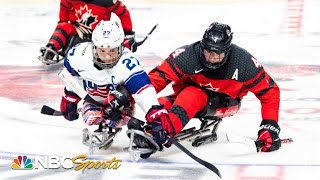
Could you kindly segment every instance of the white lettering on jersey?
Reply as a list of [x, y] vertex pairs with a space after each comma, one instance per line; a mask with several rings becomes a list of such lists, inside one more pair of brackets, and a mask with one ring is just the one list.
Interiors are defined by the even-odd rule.
[[176, 49], [172, 54], [173, 58], [175, 58], [181, 54], [181, 53], [185, 51], [185, 49]]
[[232, 79], [237, 80], [238, 80], [238, 70], [237, 68], [234, 72], [233, 77], [232, 75]]
[[258, 68], [262, 66], [260, 62], [256, 59], [253, 57], [251, 57], [251, 59], [254, 63], [256, 68]]
[[167, 110], [164, 109], [160, 110], [159, 110], [149, 116], [153, 119], [155, 119], [161, 116], [163, 115], [161, 114], [168, 114]]

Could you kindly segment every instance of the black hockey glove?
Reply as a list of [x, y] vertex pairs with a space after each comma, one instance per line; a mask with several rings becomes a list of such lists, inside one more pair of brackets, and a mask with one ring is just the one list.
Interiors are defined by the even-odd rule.
[[104, 117], [104, 118], [109, 119], [113, 121], [117, 121], [121, 119], [121, 112], [120, 112], [124, 107], [128, 107], [131, 105], [130, 96], [129, 92], [127, 90], [124, 86], [118, 85], [120, 86], [117, 86], [116, 90], [111, 91], [109, 95], [103, 103], [104, 107], [102, 107], [102, 113]]
[[256, 142], [258, 152], [260, 151], [265, 152], [269, 152], [277, 150], [281, 147], [281, 139], [279, 138], [280, 128], [278, 124], [273, 120], [264, 120], [261, 122], [260, 129], [258, 132], [258, 138]]
[[78, 103], [81, 99], [78, 95], [73, 92], [69, 91], [65, 88], [64, 91], [64, 96], [62, 96], [61, 104], [60, 105], [60, 109], [63, 114], [65, 119], [71, 121], [78, 119], [79, 115], [77, 111], [77, 105]]
[[132, 52], [136, 52], [137, 51], [137, 47], [138, 47], [136, 42], [135, 39], [135, 32], [133, 31], [126, 31], [125, 34], [124, 46], [131, 50]]

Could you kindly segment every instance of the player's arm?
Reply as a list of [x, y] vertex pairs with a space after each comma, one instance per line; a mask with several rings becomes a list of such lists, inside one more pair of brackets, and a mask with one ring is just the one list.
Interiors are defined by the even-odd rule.
[[[70, 88], [67, 84], [64, 89], [64, 93], [61, 100], [60, 106], [60, 110], [63, 114], [65, 119], [71, 121], [78, 119], [79, 115], [77, 111], [77, 106], [81, 99], [76, 93], [72, 91], [71, 86]], [[81, 77], [77, 72], [74, 67], [75, 65], [72, 66], [72, 62], [71, 64], [69, 57], [70, 59], [69, 54], [65, 57], [64, 62], [64, 68], [66, 68], [70, 74], [76, 78], [80, 84], [83, 84], [82, 78]]]
[[278, 120], [279, 109], [280, 97], [280, 91], [278, 86], [276, 83], [263, 68], [262, 68], [260, 72], [253, 79], [246, 83], [246, 88], [247, 86], [248, 90], [255, 94], [256, 97], [260, 100], [261, 104], [261, 111], [262, 119], [267, 119], [275, 121], [277, 124]]
[[173, 55], [171, 54], [168, 58], [164, 60], [161, 64], [157, 66], [152, 70], [148, 73], [150, 80], [152, 84], [155, 88], [157, 93], [158, 93], [166, 87], [169, 83], [178, 81], [178, 80], [182, 78], [184, 74], [178, 67], [175, 63], [175, 60]]
[[147, 122], [152, 128], [151, 132], [156, 142], [160, 144], [164, 144], [167, 148], [171, 145], [168, 141], [168, 136], [173, 137], [174, 133], [175, 134], [170, 120], [168, 114], [167, 110], [165, 109], [163, 105], [160, 105], [157, 99], [156, 94], [156, 90], [152, 85], [146, 72], [139, 67], [136, 68], [136, 72], [131, 74], [126, 80], [124, 84], [131, 94], [135, 101], [144, 112], [146, 114], [145, 118]]
[[128, 32], [132, 32], [132, 22], [129, 10], [128, 9], [121, 1], [116, 1], [113, 6], [110, 7], [112, 12], [113, 12], [120, 18], [121, 22], [122, 25], [126, 35]]
[[279, 137], [280, 129], [278, 122], [278, 118], [280, 98], [280, 92], [279, 88], [275, 82], [261, 66], [260, 71], [259, 71], [254, 78], [245, 83], [248, 90], [254, 93], [256, 97], [260, 100], [261, 104], [261, 109], [262, 121], [260, 125], [260, 129], [258, 132], [258, 137], [257, 142], [262, 144], [262, 148], [257, 150], [261, 151], [266, 152], [277, 150], [281, 147], [281, 141]]
[[129, 10], [128, 9], [121, 1], [116, 1], [114, 5], [111, 8], [112, 12], [114, 12], [119, 18], [123, 27], [123, 28], [125, 35], [124, 45], [133, 52], [136, 52], [138, 47], [136, 43], [135, 37], [135, 33], [132, 28], [132, 22]]
[[60, 3], [59, 19], [59, 23], [62, 22], [68, 22], [69, 20], [69, 15], [72, 8], [72, 4], [67, 0], [61, 0]]

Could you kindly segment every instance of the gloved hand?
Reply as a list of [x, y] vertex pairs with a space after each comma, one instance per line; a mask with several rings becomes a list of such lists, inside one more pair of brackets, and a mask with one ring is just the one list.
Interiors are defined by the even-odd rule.
[[121, 113], [120, 111], [125, 107], [129, 107], [130, 105], [130, 95], [126, 88], [124, 86], [118, 85], [116, 89], [116, 90], [111, 91], [109, 95], [105, 100], [103, 103], [104, 106], [101, 110], [104, 117], [104, 118], [108, 119], [112, 119], [115, 121], [119, 120], [121, 117]]
[[137, 51], [137, 47], [138, 47], [135, 40], [135, 32], [133, 31], [126, 31], [125, 34], [124, 46], [125, 46], [133, 52], [136, 52]]
[[157, 143], [162, 144], [167, 147], [171, 147], [171, 142], [168, 141], [169, 137], [173, 137], [175, 133], [173, 127], [169, 118], [168, 113], [166, 109], [164, 109], [163, 105], [153, 105], [147, 113], [145, 119], [146, 117], [147, 122], [151, 127], [150, 131], [154, 139]]
[[116, 121], [115, 122], [120, 120], [121, 118], [121, 112], [118, 110], [113, 110], [110, 106], [105, 108], [103, 107], [101, 108], [101, 112], [103, 117], [106, 119], [108, 119], [112, 121]]
[[[279, 138], [280, 128], [278, 124], [273, 120], [264, 120], [261, 122], [260, 129], [258, 132], [258, 138], [256, 142], [257, 146], [257, 150], [259, 152], [260, 149], [263, 152], [269, 152], [277, 150], [281, 147], [281, 139]], [[260, 147], [258, 147], [258, 146], [262, 146]]]
[[76, 93], [69, 91], [65, 88], [64, 89], [64, 96], [62, 96], [62, 99], [60, 105], [60, 109], [63, 114], [65, 119], [71, 121], [78, 119], [79, 115], [77, 111], [77, 105], [78, 103], [81, 99]]

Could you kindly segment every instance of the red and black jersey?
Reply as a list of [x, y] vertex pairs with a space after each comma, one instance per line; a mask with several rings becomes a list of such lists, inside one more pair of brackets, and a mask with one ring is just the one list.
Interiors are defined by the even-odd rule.
[[111, 12], [115, 13], [120, 18], [124, 31], [132, 31], [132, 23], [129, 11], [126, 7], [121, 1], [115, 0], [60, 0], [60, 5], [59, 22], [77, 22], [82, 24], [92, 29], [93, 30], [100, 20], [109, 20], [111, 16]]
[[175, 50], [163, 63], [149, 72], [150, 79], [157, 92], [159, 92], [167, 86], [170, 82], [174, 82], [173, 88], [175, 92], [182, 88], [191, 84], [199, 86], [207, 89], [213, 91], [226, 94], [233, 98], [243, 98], [250, 90], [260, 100], [261, 104], [262, 119], [266, 119], [278, 121], [280, 95], [280, 91], [277, 85], [264, 69], [260, 63], [248, 52], [242, 48], [234, 44], [231, 45], [231, 50], [226, 63], [221, 67], [214, 70], [206, 68], [201, 62], [200, 41], [192, 44], [184, 46]]

